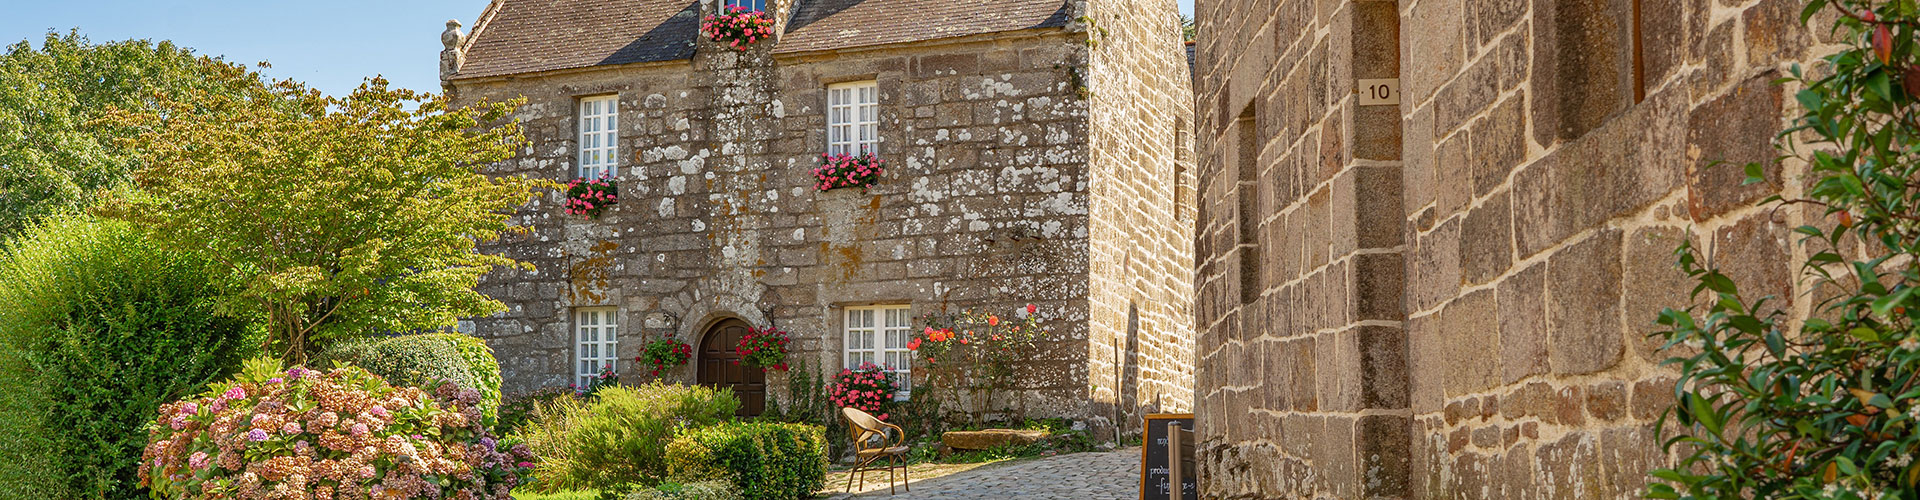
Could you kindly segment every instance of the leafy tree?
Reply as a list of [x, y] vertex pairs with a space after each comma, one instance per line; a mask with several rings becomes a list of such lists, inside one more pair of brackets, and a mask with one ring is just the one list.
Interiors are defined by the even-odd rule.
[[[191, 90], [219, 92], [208, 76], [237, 72], [236, 67], [163, 41], [131, 40], [95, 44], [74, 31], [66, 34], [48, 33], [38, 49], [24, 40], [0, 52], [0, 240], [16, 235], [33, 221], [56, 213], [75, 212], [90, 205], [96, 191], [124, 183], [135, 166], [132, 155], [114, 142], [125, 131], [93, 122], [111, 107], [138, 109], [150, 107], [154, 96], [183, 97]], [[231, 81], [236, 84], [260, 85], [256, 82]]]
[[1180, 14], [1179, 19], [1182, 31], [1183, 41], [1190, 42], [1195, 41], [1197, 32], [1194, 18], [1185, 14]]
[[[1660, 427], [1668, 450], [1680, 453], [1678, 465], [1651, 473], [1669, 483], [1649, 486], [1648, 498], [1728, 498], [1913, 499], [1920, 491], [1920, 370], [1920, 201], [1920, 125], [1913, 112], [1920, 101], [1920, 59], [1914, 36], [1920, 13], [1912, 2], [1811, 1], [1804, 8], [1802, 21], [1831, 8], [1835, 33], [1846, 43], [1815, 72], [1791, 71], [1803, 113], [1781, 138], [1802, 141], [1785, 152], [1809, 165], [1802, 198], [1771, 197], [1767, 203], [1804, 206], [1824, 213], [1814, 224], [1796, 228], [1808, 256], [1802, 267], [1812, 305], [1809, 317], [1796, 320], [1768, 299], [1744, 295], [1734, 281], [1686, 245], [1679, 250], [1681, 267], [1698, 281], [1694, 298], [1701, 306], [1661, 313], [1667, 348], [1686, 347], [1666, 363], [1680, 366], [1677, 401]], [[1748, 183], [1763, 182], [1764, 168], [1747, 165]]]
[[451, 110], [445, 97], [390, 87], [375, 77], [345, 97], [329, 97], [290, 80], [259, 88], [243, 85], [257, 74], [227, 74], [217, 83], [238, 93], [193, 91], [184, 99], [158, 101], [151, 110], [110, 111], [105, 121], [139, 132], [125, 143], [145, 165], [133, 175], [138, 190], [121, 193], [98, 206], [101, 215], [132, 221], [170, 247], [206, 256], [243, 285], [226, 307], [263, 316], [268, 331], [267, 350], [299, 364], [325, 343], [372, 332], [403, 332], [452, 326], [458, 317], [492, 314], [504, 306], [474, 290], [480, 276], [496, 266], [529, 267], [510, 258], [477, 253], [476, 242], [525, 228], [509, 223], [509, 212], [553, 184], [515, 176], [491, 177], [477, 167], [509, 158], [524, 140], [516, 123], [505, 119], [517, 103], [486, 103]]

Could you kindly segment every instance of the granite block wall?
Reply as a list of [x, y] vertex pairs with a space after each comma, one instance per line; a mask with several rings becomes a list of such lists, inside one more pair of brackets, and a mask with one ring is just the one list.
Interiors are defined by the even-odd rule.
[[[1674, 266], [1673, 248], [1691, 238], [1747, 290], [1774, 295], [1789, 314], [1804, 315], [1808, 306], [1792, 270], [1805, 251], [1790, 244], [1787, 230], [1810, 217], [1798, 210], [1756, 206], [1766, 195], [1799, 193], [1801, 165], [1772, 163], [1777, 132], [1794, 116], [1789, 89], [1773, 84], [1789, 65], [1821, 55], [1825, 41], [1798, 25], [1799, 5], [1782, 0], [1475, 0], [1202, 2], [1196, 90], [1201, 200], [1197, 244], [1197, 411], [1202, 415], [1204, 492], [1210, 498], [1637, 498], [1648, 469], [1668, 463], [1652, 425], [1672, 400], [1673, 374], [1650, 339], [1660, 309], [1686, 306], [1691, 283]], [[1401, 96], [1396, 105], [1356, 106], [1357, 80], [1397, 77]], [[1767, 162], [1769, 183], [1742, 185], [1744, 162]]]

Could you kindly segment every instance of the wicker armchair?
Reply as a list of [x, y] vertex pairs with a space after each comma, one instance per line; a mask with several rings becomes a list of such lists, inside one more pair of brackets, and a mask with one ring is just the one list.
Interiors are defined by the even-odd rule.
[[[856, 466], [850, 471], [847, 489], [849, 493], [857, 475], [863, 479], [865, 471], [885, 469], [889, 474], [889, 493], [894, 494], [893, 470], [897, 468], [900, 472], [902, 490], [911, 491], [908, 486], [906, 453], [911, 449], [903, 445], [904, 431], [898, 426], [883, 422], [863, 411], [851, 407], [842, 409], [842, 417], [847, 422], [856, 456]], [[891, 443], [887, 442], [888, 429], [894, 434]], [[872, 438], [879, 438], [877, 446], [873, 443]], [[882, 465], [876, 464], [884, 459], [886, 463]]]

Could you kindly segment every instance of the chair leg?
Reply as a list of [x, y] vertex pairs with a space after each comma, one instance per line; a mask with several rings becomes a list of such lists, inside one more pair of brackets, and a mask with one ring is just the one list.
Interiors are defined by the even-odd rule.
[[848, 482], [846, 492], [851, 494], [851, 488], [853, 484], [854, 478], [858, 471], [858, 466], [854, 470], [850, 470], [849, 473]]
[[908, 476], [909, 469], [905, 459], [903, 458], [899, 461], [901, 462], [902, 486], [903, 491], [910, 492], [910, 479]]
[[888, 466], [889, 484], [889, 494], [891, 495], [896, 494], [895, 489], [895, 474], [893, 468], [894, 461], [890, 458]]

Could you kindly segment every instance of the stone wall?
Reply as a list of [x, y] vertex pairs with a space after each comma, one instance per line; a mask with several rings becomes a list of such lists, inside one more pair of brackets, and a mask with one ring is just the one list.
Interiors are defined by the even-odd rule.
[[1191, 150], [1192, 100], [1185, 53], [1173, 0], [1126, 2], [1092, 2], [1087, 13], [1089, 36], [1094, 42], [1090, 51], [1088, 107], [1092, 126], [1088, 162], [1094, 182], [1090, 187], [1090, 284], [1089, 370], [1095, 417], [1111, 419], [1126, 433], [1138, 432], [1142, 414], [1189, 412], [1192, 407], [1192, 278], [1193, 168]]
[[[1769, 166], [1769, 183], [1742, 187], [1741, 163], [1772, 159], [1774, 134], [1794, 115], [1783, 88], [1770, 84], [1790, 64], [1819, 52], [1819, 42], [1798, 26], [1798, 5], [1782, 0], [1474, 0], [1221, 2], [1201, 0], [1197, 90], [1201, 202], [1196, 310], [1201, 331], [1196, 389], [1203, 441], [1203, 488], [1209, 498], [1637, 498], [1647, 469], [1667, 463], [1652, 426], [1671, 400], [1673, 377], [1651, 339], [1658, 310], [1686, 305], [1690, 282], [1673, 267], [1673, 249], [1686, 237], [1697, 242], [1747, 290], [1774, 295], [1795, 315], [1807, 309], [1790, 269], [1806, 252], [1790, 245], [1786, 230], [1808, 218], [1797, 210], [1754, 206], [1768, 194], [1800, 192], [1799, 164]], [[1398, 106], [1353, 106], [1355, 79], [1392, 77], [1403, 85]]]
[[[1119, 78], [1111, 85], [1091, 83], [1084, 31], [1050, 28], [878, 47], [773, 55], [765, 46], [742, 54], [702, 44], [693, 60], [567, 70], [512, 77], [455, 80], [450, 87], [459, 100], [527, 98], [516, 118], [531, 143], [518, 158], [492, 167], [491, 173], [565, 180], [573, 178], [577, 97], [618, 93], [621, 119], [619, 179], [622, 201], [596, 221], [563, 215], [559, 193], [537, 201], [514, 217], [534, 231], [486, 246], [534, 264], [535, 271], [502, 270], [485, 278], [482, 291], [508, 304], [508, 312], [471, 323], [500, 356], [508, 391], [568, 384], [573, 373], [570, 310], [591, 306], [620, 307], [620, 372], [635, 375], [631, 362], [645, 340], [669, 335], [696, 346], [707, 326], [729, 316], [794, 332], [796, 355], [827, 375], [841, 367], [843, 307], [874, 304], [910, 304], [915, 315], [975, 307], [1011, 316], [1033, 302], [1055, 335], [1018, 374], [1019, 391], [994, 406], [1024, 409], [1031, 416], [1093, 417], [1090, 387], [1115, 383], [1094, 381], [1089, 362], [1093, 334], [1124, 326], [1125, 300], [1138, 302], [1146, 346], [1126, 346], [1139, 403], [1185, 408], [1190, 334], [1184, 319], [1191, 281], [1180, 274], [1188, 239], [1169, 218], [1173, 185], [1145, 184], [1131, 195], [1105, 194], [1101, 216], [1090, 215], [1094, 192], [1146, 182], [1144, 168], [1171, 170], [1176, 126], [1186, 123], [1160, 108], [1091, 120], [1088, 100], [1110, 85], [1110, 96], [1141, 95], [1145, 79]], [[810, 172], [825, 149], [827, 84], [876, 80], [880, 94], [880, 156], [890, 163], [884, 179], [870, 189], [815, 190]], [[1130, 137], [1163, 138], [1120, 156], [1089, 157], [1090, 140], [1123, 141]], [[1158, 101], [1187, 102], [1185, 87], [1154, 84]], [[767, 381], [770, 395], [785, 402], [785, 374], [774, 372]], [[694, 382], [696, 362], [667, 373], [667, 380]], [[988, 411], [962, 396], [961, 407]]]

